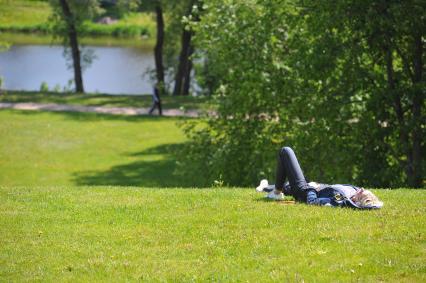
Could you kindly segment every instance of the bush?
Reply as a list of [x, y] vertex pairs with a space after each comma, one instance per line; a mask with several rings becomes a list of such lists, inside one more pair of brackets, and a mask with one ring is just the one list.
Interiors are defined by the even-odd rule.
[[46, 82], [42, 82], [40, 86], [40, 92], [48, 92], [49, 90], [48, 84]]
[[[192, 24], [198, 46], [209, 60], [213, 74], [222, 74], [214, 92], [218, 101], [217, 114], [207, 118], [201, 128], [190, 122], [184, 128], [190, 140], [182, 157], [179, 169], [181, 173], [209, 184], [221, 176], [225, 184], [243, 186], [256, 184], [264, 175], [272, 179], [275, 166], [275, 156], [278, 149], [285, 145], [293, 147], [310, 179], [323, 182], [350, 182], [368, 186], [400, 186], [410, 180], [407, 174], [413, 149], [410, 137], [414, 137], [415, 129], [424, 118], [414, 117], [412, 112], [408, 111], [398, 120], [393, 97], [398, 97], [406, 109], [412, 109], [417, 86], [397, 67], [394, 74], [401, 80], [391, 96], [388, 92], [389, 84], [385, 78], [387, 73], [382, 38], [368, 34], [372, 30], [381, 30], [383, 22], [395, 28], [386, 16], [377, 22], [367, 22], [370, 26], [363, 26], [367, 19], [384, 17], [373, 8], [351, 1], [335, 5], [328, 2], [270, 1], [233, 1], [225, 4], [221, 1], [213, 0], [203, 7], [204, 13], [200, 22]], [[390, 29], [395, 37], [401, 40], [399, 50], [406, 53], [407, 58], [414, 58], [412, 54], [413, 34], [411, 18], [397, 11], [415, 9], [396, 2], [391, 10], [399, 20], [401, 29]], [[394, 66], [402, 66], [403, 57], [396, 57]], [[409, 137], [400, 145], [401, 136], [410, 131]], [[421, 137], [425, 135], [424, 127], [419, 129]], [[423, 139], [420, 147], [426, 147]]]
[[[81, 30], [82, 36], [104, 36], [127, 37], [135, 37], [143, 35], [149, 36], [149, 31], [147, 27], [136, 25], [121, 24], [105, 25], [88, 22], [86, 22]], [[0, 32], [6, 32], [29, 33], [36, 33], [49, 34], [53, 32], [53, 28], [51, 24], [45, 23], [46, 24], [28, 25], [4, 25], [0, 26]]]

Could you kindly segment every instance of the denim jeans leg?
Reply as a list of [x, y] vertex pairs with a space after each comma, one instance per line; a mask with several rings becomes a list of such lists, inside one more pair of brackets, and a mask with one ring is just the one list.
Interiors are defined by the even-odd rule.
[[277, 155], [276, 177], [275, 182], [275, 189], [278, 190], [283, 191], [284, 189], [284, 185], [287, 177], [287, 173], [284, 164], [284, 160], [282, 157], [281, 150], [280, 150]]
[[285, 179], [287, 176], [293, 194], [299, 195], [307, 189], [308, 185], [305, 178], [302, 170], [294, 152], [290, 147], [283, 147], [279, 153], [277, 169], [277, 178], [276, 187], [282, 189]]

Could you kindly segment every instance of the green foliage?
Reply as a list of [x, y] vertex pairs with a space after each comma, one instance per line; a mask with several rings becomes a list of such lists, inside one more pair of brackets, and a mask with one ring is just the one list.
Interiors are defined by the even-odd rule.
[[4, 91], [3, 90], [4, 83], [4, 79], [1, 75], [0, 78], [0, 95], [3, 95], [7, 93]]
[[47, 92], [49, 91], [49, 87], [47, 83], [46, 82], [42, 82], [40, 86], [40, 92]]
[[86, 27], [85, 22], [93, 19], [101, 12], [97, 0], [90, 0], [83, 2], [75, 0], [67, 0], [72, 16], [69, 20], [64, 14], [61, 6], [57, 0], [51, 0], [50, 2], [53, 12], [51, 16], [51, 19], [54, 24], [53, 29], [54, 33], [60, 37], [66, 42], [68, 41], [68, 25], [70, 20], [75, 27], [78, 35], [84, 34]]
[[[405, 168], [412, 155], [410, 138], [416, 130], [425, 137], [425, 127], [418, 127], [426, 117], [413, 114], [414, 98], [420, 89], [424, 89], [424, 79], [414, 83], [404, 70], [404, 60], [414, 59], [414, 38], [419, 29], [424, 30], [424, 17], [413, 18], [410, 14], [400, 11], [417, 11], [418, 16], [425, 14], [424, 7], [413, 2], [391, 2], [387, 10], [392, 16], [382, 14], [381, 1], [344, 1], [337, 3], [326, 1], [271, 1], [267, 0], [249, 1], [205, 1], [201, 22], [192, 24], [196, 34], [198, 45], [210, 62], [213, 74], [222, 74], [215, 90], [218, 101], [218, 113], [207, 119], [202, 129], [188, 124], [185, 129], [191, 141], [182, 157], [181, 172], [210, 183], [221, 175], [227, 185], [252, 185], [265, 175], [272, 179], [277, 149], [284, 145], [293, 146], [309, 179], [327, 182], [355, 182], [361, 185], [397, 186], [407, 182]], [[390, 91], [383, 47], [387, 39], [380, 35], [391, 33], [396, 89]], [[394, 105], [395, 98], [399, 99], [404, 110], [404, 117], [398, 119]], [[408, 140], [401, 142], [400, 135], [407, 131]], [[420, 108], [424, 106], [424, 100], [420, 100]], [[424, 138], [420, 147], [425, 148]], [[411, 64], [406, 69], [415, 69]]]
[[[155, 43], [153, 38], [149, 38], [141, 40], [135, 40], [135, 38], [119, 38], [107, 36], [97, 36], [95, 37], [83, 37], [80, 41], [82, 45], [105, 46], [130, 47], [139, 48], [146, 50], [152, 50]], [[61, 42], [58, 38], [54, 38], [48, 34], [37, 34], [15, 33], [2, 33], [2, 38], [11, 45], [28, 44], [45, 45], [60, 44]]]
[[104, 36], [127, 37], [138, 37], [142, 35], [149, 35], [148, 28], [144, 26], [128, 24], [124, 23], [120, 24], [106, 25], [97, 24], [90, 22], [84, 22], [84, 30], [83, 35], [86, 36], [95, 35]]
[[51, 24], [47, 23], [39, 23], [41, 24], [17, 25], [13, 24], [7, 25], [4, 24], [0, 26], [0, 31], [7, 32], [11, 32], [30, 33], [36, 33], [34, 32], [41, 33], [47, 33], [51, 32], [52, 28]]
[[181, 49], [181, 40], [183, 29], [187, 23], [183, 21], [184, 17], [191, 11], [191, 4], [194, 3], [194, 0], [184, 0], [180, 1], [163, 1], [161, 2], [163, 10], [165, 14], [166, 20], [165, 32], [164, 51], [164, 61], [165, 69], [169, 71], [172, 78], [175, 74], [179, 64], [179, 53]]
[[120, 18], [131, 12], [136, 10], [139, 8], [140, 0], [118, 0], [115, 6], [115, 11], [116, 15]]
[[[105, 25], [93, 23], [89, 21], [85, 21], [83, 25], [81, 31], [82, 36], [103, 36], [126, 37], [138, 37], [142, 35], [148, 36], [150, 34], [148, 28], [144, 26], [137, 25], [124, 23], [119, 23], [111, 25]], [[37, 33], [48, 34], [52, 33], [53, 26], [49, 23], [43, 23], [45, 24], [29, 25], [19, 25], [21, 26], [11, 25], [10, 26], [4, 25], [0, 26], [0, 31], [8, 32], [31, 33]]]
[[10, 44], [9, 42], [1, 41], [0, 42], [0, 52], [2, 52], [8, 50], [10, 48]]

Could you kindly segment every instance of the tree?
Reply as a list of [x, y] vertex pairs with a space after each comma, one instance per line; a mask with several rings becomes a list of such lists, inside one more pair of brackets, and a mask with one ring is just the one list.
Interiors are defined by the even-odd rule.
[[50, 0], [50, 3], [53, 9], [53, 17], [55, 24], [55, 30], [56, 35], [62, 38], [64, 46], [71, 49], [72, 60], [72, 64], [74, 72], [74, 77], [76, 92], [84, 93], [83, 79], [82, 74], [82, 56], [78, 38], [84, 31], [84, 27], [83, 23], [85, 20], [92, 19], [98, 8], [98, 4], [96, 0]]
[[[192, 42], [192, 38], [194, 34], [194, 32], [188, 25], [184, 25], [182, 32], [181, 41], [181, 50], [180, 52], [177, 70], [175, 76], [175, 84], [174, 88], [173, 95], [188, 95], [190, 87], [192, 64], [191, 57], [194, 52], [194, 47]], [[185, 17], [191, 20], [198, 20], [198, 6], [197, 6], [200, 2], [196, 0], [191, 0], [188, 4], [187, 11]]]
[[156, 16], [157, 34], [157, 38], [155, 47], [154, 51], [156, 70], [157, 85], [158, 84], [163, 90], [164, 86], [164, 74], [163, 55], [164, 33], [164, 24], [163, 11], [160, 0], [159, 2], [158, 0], [155, 6]]
[[184, 128], [190, 140], [183, 154], [181, 172], [194, 175], [206, 186], [219, 177], [229, 185], [253, 185], [262, 177], [273, 178], [276, 150], [283, 145], [291, 145], [296, 151], [310, 179], [326, 182], [351, 182], [367, 186], [395, 187], [405, 185], [420, 187], [426, 166], [422, 152], [425, 148], [424, 53], [425, 8], [420, 1], [349, 0], [334, 2], [327, 1], [267, 0], [225, 2], [218, 0], [210, 0], [200, 22], [193, 25], [197, 47], [203, 51], [216, 70], [221, 70], [220, 83], [216, 91], [219, 103], [216, 115], [206, 119], [201, 128], [190, 122]]
[[[360, 2], [348, 0], [335, 5], [325, 1], [305, 1], [311, 8], [309, 14], [312, 19], [308, 26], [313, 34], [321, 29], [329, 32], [336, 31], [340, 45], [347, 50], [342, 52], [359, 61], [357, 79], [346, 83], [345, 88], [357, 90], [368, 87], [370, 93], [362, 95], [366, 105], [364, 110], [367, 115], [359, 116], [359, 124], [365, 126], [360, 130], [361, 142], [370, 154], [360, 170], [361, 174], [385, 183], [383, 176], [391, 180], [405, 171], [405, 176], [401, 176], [410, 187], [422, 187], [422, 174], [424, 159], [422, 155], [425, 145], [424, 140], [425, 132], [424, 100], [424, 45], [422, 38], [426, 29], [425, 5], [418, 1], [387, 1], [375, 0]], [[325, 31], [314, 37], [314, 44], [324, 44], [328, 40]], [[375, 150], [369, 150], [371, 141], [363, 142], [374, 136]], [[322, 53], [335, 54], [335, 50], [326, 47]], [[393, 167], [392, 177], [382, 173]], [[340, 78], [355, 69], [345, 69]], [[363, 76], [367, 77], [369, 81], [363, 81]], [[373, 157], [377, 166], [369, 159]], [[417, 18], [412, 15], [422, 15]], [[336, 59], [343, 59], [340, 55]], [[336, 69], [336, 64], [331, 65]]]

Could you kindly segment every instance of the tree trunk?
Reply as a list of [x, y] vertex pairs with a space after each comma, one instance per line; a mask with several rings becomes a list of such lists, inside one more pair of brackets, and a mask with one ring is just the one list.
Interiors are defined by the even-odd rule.
[[188, 68], [191, 45], [192, 32], [190, 31], [184, 30], [182, 34], [182, 45], [180, 54], [179, 59], [179, 63], [177, 71], [175, 78], [175, 85], [173, 95], [182, 95], [183, 93], [183, 87]]
[[158, 3], [156, 7], [156, 11], [157, 33], [157, 40], [156, 45], [154, 49], [155, 62], [156, 68], [157, 83], [161, 86], [165, 85], [164, 84], [164, 77], [163, 54], [164, 32], [164, 24], [163, 13], [162, 8], [160, 3]]
[[399, 135], [400, 142], [402, 149], [403, 154], [407, 157], [408, 161], [401, 161], [401, 165], [403, 166], [408, 179], [410, 179], [411, 172], [410, 167], [410, 161], [411, 152], [408, 132], [407, 129], [404, 117], [404, 112], [402, 107], [401, 98], [400, 94], [397, 89], [394, 75], [393, 60], [393, 56], [392, 52], [390, 39], [388, 37], [384, 50], [385, 54], [385, 58], [387, 81], [389, 93], [393, 99], [393, 107], [396, 114], [397, 120], [397, 124]]
[[156, 12], [157, 32], [157, 39], [156, 44], [154, 49], [154, 53], [156, 69], [156, 73], [157, 81], [156, 85], [154, 89], [154, 94], [156, 97], [157, 105], [159, 112], [160, 117], [162, 114], [161, 96], [163, 95], [165, 87], [164, 82], [164, 77], [163, 54], [164, 32], [164, 21], [162, 8], [160, 2], [158, 2], [155, 8]]
[[423, 119], [422, 114], [422, 108], [424, 100], [424, 96], [422, 94], [422, 90], [421, 86], [423, 69], [424, 68], [422, 60], [423, 52], [423, 46], [421, 33], [419, 32], [414, 37], [413, 68], [414, 66], [413, 87], [412, 118], [413, 119], [412, 136], [412, 152], [408, 159], [409, 162], [408, 167], [409, 176], [407, 173], [408, 182], [411, 187], [422, 187], [422, 178], [421, 174], [422, 166], [422, 154], [421, 150], [422, 132], [421, 124]]
[[84, 93], [81, 64], [81, 58], [78, 41], [76, 28], [74, 21], [74, 17], [66, 0], [60, 0], [60, 4], [66, 21], [68, 35], [70, 43], [72, 54], [75, 84], [76, 88], [76, 92]]
[[[179, 58], [179, 62], [178, 67], [175, 78], [175, 84], [174, 88], [173, 95], [183, 95], [189, 93], [190, 77], [190, 71], [192, 67], [192, 64], [189, 57], [192, 55], [193, 49], [191, 44], [191, 40], [193, 35], [193, 31], [189, 31], [184, 28], [182, 33], [181, 44], [181, 50]], [[188, 17], [192, 12], [192, 8], [195, 3], [197, 3], [197, 0], [192, 0], [189, 4], [187, 15]]]
[[190, 57], [192, 56], [194, 49], [192, 44], [190, 43], [189, 49], [188, 52], [188, 58], [185, 71], [184, 78], [184, 82], [183, 86], [182, 95], [189, 95], [190, 86], [191, 78], [191, 72], [193, 65], [192, 61]]

